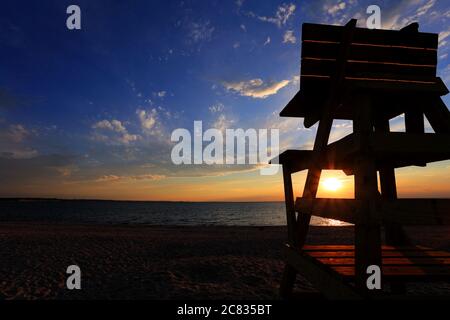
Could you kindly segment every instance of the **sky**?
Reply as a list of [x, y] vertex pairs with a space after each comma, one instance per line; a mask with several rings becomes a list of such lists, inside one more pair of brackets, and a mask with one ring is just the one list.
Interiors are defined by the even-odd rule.
[[[80, 1], [48, 0], [42, 1], [4, 0], [0, 16], [0, 197], [41, 197], [130, 200], [236, 201], [283, 201], [282, 175], [261, 176], [260, 165], [176, 165], [171, 162], [171, 151], [176, 143], [171, 140], [171, 133], [178, 128], [185, 128], [192, 132], [194, 121], [202, 121], [204, 128], [280, 129], [280, 149], [311, 149], [317, 126], [306, 129], [301, 118], [280, 118], [278, 114], [299, 89], [301, 25], [305, 22], [343, 25], [351, 18], [357, 18], [359, 27], [365, 25], [367, 6], [375, 4], [381, 8], [382, 28], [397, 30], [412, 22], [419, 22], [421, 31], [439, 33], [438, 75], [450, 86], [450, 1], [439, 0], [377, 1], [372, 0], [314, 1], [259, 1], [255, 0], [203, 1]], [[399, 195], [403, 197], [450, 197], [450, 161], [442, 161], [423, 168], [411, 167], [396, 170]], [[325, 171], [324, 178], [337, 178], [343, 186], [336, 192], [321, 186], [318, 196], [353, 197], [353, 178], [338, 171]], [[73, 3], [81, 8], [81, 30], [68, 30], [66, 8]], [[333, 126], [332, 141], [351, 133], [351, 121], [336, 121]], [[295, 194], [301, 194], [305, 177], [304, 172], [294, 175]], [[403, 117], [391, 120], [391, 130], [403, 130]], [[448, 96], [443, 99], [449, 106]]]

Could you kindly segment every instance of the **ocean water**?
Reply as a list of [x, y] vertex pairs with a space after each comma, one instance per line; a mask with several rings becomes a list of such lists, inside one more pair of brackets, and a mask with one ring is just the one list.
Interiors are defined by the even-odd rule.
[[[161, 225], [217, 225], [240, 226], [275, 226], [286, 225], [285, 212], [285, 206], [283, 202], [155, 202], [121, 201], [73, 200], [17, 200], [1, 199], [0, 204], [0, 222], [21, 222], [95, 224], [138, 224]], [[313, 217], [311, 224], [316, 225], [345, 225], [338, 221]]]

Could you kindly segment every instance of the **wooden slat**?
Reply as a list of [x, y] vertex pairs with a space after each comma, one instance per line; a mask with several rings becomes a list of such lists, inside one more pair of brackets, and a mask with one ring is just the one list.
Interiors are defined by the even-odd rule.
[[[382, 111], [389, 114], [389, 119], [403, 113], [409, 108], [413, 107], [414, 102], [418, 103], [426, 96], [426, 103], [422, 103], [426, 115], [436, 132], [449, 132], [446, 125], [450, 120], [449, 116], [445, 114], [447, 109], [446, 106], [438, 106], [440, 111], [428, 110], [427, 106], [431, 108], [441, 100], [432, 99], [432, 96], [441, 96], [445, 95], [449, 92], [445, 85], [439, 77], [433, 78], [426, 77], [425, 81], [412, 81], [405, 76], [403, 81], [394, 81], [397, 79], [390, 79], [384, 74], [385, 80], [381, 77], [375, 81], [373, 77], [377, 75], [371, 75], [373, 78], [355, 77], [347, 77], [343, 88], [350, 93], [344, 97], [343, 106], [333, 113], [334, 119], [354, 119], [351, 110], [353, 107], [352, 100], [353, 92], [358, 91], [365, 91], [369, 94], [384, 95], [391, 95], [376, 105], [375, 112]], [[279, 116], [288, 117], [309, 117], [307, 122], [305, 118], [305, 127], [309, 128], [318, 121], [325, 105], [330, 86], [330, 77], [318, 77], [302, 74], [300, 83], [301, 90], [286, 106], [281, 112]], [[441, 113], [444, 117], [440, 117]]]
[[[381, 82], [386, 82], [391, 84], [400, 83], [408, 84], [425, 85], [429, 88], [433, 88], [434, 86], [438, 86], [438, 89], [442, 90], [440, 81], [438, 77], [429, 76], [425, 76], [403, 75], [400, 77], [399, 75], [387, 73], [356, 73], [352, 75], [347, 75], [343, 78], [345, 79], [347, 84], [351, 84], [356, 81], [361, 82], [372, 82], [376, 83]], [[313, 85], [317, 87], [319, 85], [325, 85], [330, 77], [329, 75], [323, 75], [316, 73], [302, 73], [300, 77], [301, 77], [301, 81], [309, 81], [303, 86], [309, 85], [311, 90], [314, 90]], [[310, 80], [312, 80], [317, 83], [310, 83]], [[349, 87], [348, 89], [350, 90], [353, 88]], [[303, 90], [302, 83], [301, 83], [301, 87]]]
[[[428, 133], [420, 134], [413, 134], [401, 132], [392, 132], [386, 133], [374, 132], [371, 136], [369, 144], [373, 150], [375, 159], [380, 165], [392, 163], [392, 167], [397, 167], [398, 164], [410, 163], [410, 165], [433, 162], [450, 159], [450, 138], [448, 135]], [[339, 161], [351, 161], [358, 152], [360, 152], [356, 144], [354, 135], [351, 134], [329, 145], [327, 151], [329, 152], [328, 159], [339, 159]]]
[[[306, 245], [301, 249], [304, 251], [354, 251], [354, 245]], [[405, 252], [418, 251], [422, 252], [435, 251], [434, 249], [422, 246], [395, 246], [383, 245], [382, 248], [383, 251], [394, 251]]]
[[[404, 93], [416, 93], [420, 92], [424, 93], [435, 94], [441, 96], [445, 95], [449, 92], [445, 85], [439, 77], [433, 78], [417, 79], [413, 79], [403, 76], [402, 78], [383, 75], [376, 76], [375, 74], [367, 75], [360, 74], [350, 77], [345, 77], [345, 83], [344, 87], [348, 90], [354, 91], [363, 90], [376, 92], [382, 91]], [[302, 73], [300, 77], [300, 84], [301, 90], [314, 96], [316, 92], [326, 93], [330, 85], [330, 77], [321, 75], [309, 74]]]
[[[420, 93], [427, 94], [432, 94], [440, 96], [444, 96], [449, 92], [445, 85], [439, 77], [432, 79], [415, 80], [407, 79], [405, 75], [403, 80], [398, 79], [390, 79], [386, 76], [381, 76], [378, 78], [374, 78], [372, 74], [371, 77], [365, 77], [362, 75], [359, 76], [346, 78], [346, 85], [353, 90], [358, 91], [379, 92], [377, 93], [393, 92], [405, 94], [416, 94]], [[306, 80], [307, 86], [318, 85], [321, 80], [324, 84], [328, 83], [322, 78], [315, 78], [313, 83], [307, 83], [311, 80]]]
[[[441, 280], [450, 278], [450, 253], [436, 250], [420, 246], [408, 246], [404, 247], [382, 246], [382, 270], [384, 279], [394, 281], [399, 280], [424, 281]], [[325, 270], [329, 270], [337, 273], [343, 277], [351, 280], [355, 277], [354, 264], [354, 245], [309, 245], [304, 247], [302, 251], [304, 255], [310, 257], [315, 261], [323, 266]]]
[[[375, 134], [370, 145], [374, 145], [376, 165], [377, 169], [380, 170], [385, 167], [397, 168], [414, 165], [422, 166], [430, 162], [445, 160], [450, 158], [450, 137], [447, 141], [447, 135], [438, 135], [430, 133], [409, 135], [405, 133], [397, 132], [392, 132], [384, 134]], [[328, 145], [320, 158], [316, 159], [313, 155], [313, 151], [309, 150], [288, 150], [284, 152], [277, 157], [277, 163], [283, 164], [288, 166], [291, 173], [311, 168], [313, 166], [319, 166], [323, 169], [332, 170], [352, 170], [355, 165], [355, 156], [359, 151], [355, 143], [353, 134], [349, 135]]]
[[[450, 199], [406, 199], [388, 200], [379, 198], [376, 202], [377, 209], [381, 214], [380, 219], [385, 223], [397, 223], [403, 225], [450, 225]], [[321, 198], [311, 199], [297, 198], [295, 207], [297, 211], [302, 212], [310, 210], [310, 214], [324, 218], [328, 218], [356, 224], [360, 222], [360, 217], [357, 213], [361, 205], [361, 201], [356, 199], [333, 199]]]
[[[426, 257], [416, 257], [413, 259], [405, 257], [391, 257], [389, 258], [383, 257], [382, 261], [383, 267], [391, 265], [406, 265], [413, 266], [411, 265], [420, 266], [446, 266], [450, 267], [450, 258]], [[355, 261], [354, 258], [341, 258], [329, 257], [327, 258], [317, 258], [319, 262], [329, 265], [342, 265], [340, 266], [349, 265], [354, 265]]]
[[[419, 48], [427, 48], [436, 49], [438, 45], [438, 35], [429, 33], [408, 33], [390, 30], [371, 30], [363, 28], [356, 28], [353, 38], [352, 43], [356, 43], [378, 45], [384, 45], [403, 46]], [[302, 39], [307, 40], [324, 41], [339, 42], [344, 31], [344, 27], [304, 23], [302, 26]]]
[[358, 222], [356, 213], [359, 207], [360, 202], [358, 200], [350, 199], [322, 199], [318, 198], [314, 199], [297, 198], [296, 203], [296, 210], [301, 213], [308, 212], [310, 209], [310, 214], [324, 218], [329, 218], [355, 224]]
[[[338, 286], [339, 290], [343, 288], [349, 288], [342, 281], [339, 285], [339, 279], [353, 281], [355, 275], [354, 262], [354, 246], [344, 245], [323, 245], [311, 246], [309, 245], [304, 248], [317, 248], [312, 251], [302, 250], [303, 253], [288, 246], [286, 248], [286, 253], [288, 257], [288, 261], [308, 279], [316, 284], [319, 283], [320, 289], [329, 294], [335, 295], [334, 287], [325, 285], [331, 280], [332, 284]], [[387, 250], [388, 246], [383, 246], [382, 255], [383, 266], [382, 269], [384, 279], [388, 281], [440, 281], [450, 278], [450, 254], [445, 252], [433, 250], [427, 248], [420, 250], [416, 247], [409, 247], [407, 251], [391, 249], [393, 250]], [[339, 249], [334, 251], [329, 251], [330, 247]], [[349, 248], [353, 250], [338, 250]]]
[[[441, 251], [404, 251], [386, 250], [382, 250], [382, 257], [394, 257], [417, 258], [423, 258], [421, 257], [428, 258], [430, 257], [435, 258], [450, 258], [450, 253]], [[309, 251], [306, 253], [312, 257], [319, 258], [327, 258], [332, 257], [337, 258], [350, 257], [354, 257], [354, 250], [349, 251], [341, 250], [336, 250], [334, 251]]]
[[437, 155], [441, 154], [450, 158], [450, 135], [429, 133], [416, 134], [400, 132], [380, 133], [375, 132], [371, 141], [374, 152], [382, 156], [383, 154], [394, 155], [403, 155], [405, 158], [412, 154], [415, 158], [420, 159], [427, 160], [427, 156], [435, 154]]
[[[421, 49], [414, 49], [402, 47], [382, 46], [373, 46], [359, 45], [351, 44], [348, 60], [360, 60], [384, 62], [404, 63], [408, 64], [429, 65], [437, 65], [437, 50]], [[336, 59], [339, 43], [303, 41], [301, 50], [302, 52], [302, 58], [313, 58]]]
[[[426, 113], [430, 112], [430, 117], [429, 121], [436, 133], [450, 133], [450, 117], [450, 113], [440, 98], [420, 90], [412, 91], [412, 89], [418, 89], [415, 84], [410, 91], [406, 91], [394, 92], [390, 86], [391, 90], [383, 89], [382, 95], [378, 94], [373, 95], [376, 117], [387, 121], [392, 118], [404, 113], [408, 110], [416, 109]], [[305, 117], [307, 114], [318, 119], [325, 103], [325, 98], [323, 92], [316, 92], [315, 95], [308, 94], [303, 89], [296, 94], [281, 112], [279, 116], [298, 117]], [[344, 96], [343, 105], [333, 113], [333, 118], [349, 120], [353, 118], [352, 109], [358, 107], [352, 99], [352, 92]], [[366, 89], [363, 84], [360, 89], [368, 90], [371, 95], [370, 89]], [[395, 87], [402, 89], [397, 83]], [[377, 84], [381, 89], [383, 85]], [[399, 84], [404, 87], [404, 84]]]
[[450, 199], [400, 199], [393, 201], [382, 201], [380, 209], [384, 212], [383, 217], [383, 221], [390, 221], [406, 225], [450, 225]]
[[[419, 80], [422, 76], [436, 76], [436, 65], [420, 65], [398, 64], [375, 62], [369, 62], [361, 60], [348, 60], [347, 64], [346, 73], [347, 77], [364, 73], [369, 77], [375, 77], [380, 78], [379, 74], [386, 74], [390, 73], [398, 76], [399, 79], [404, 79], [403, 75], [413, 76], [417, 76]], [[332, 75], [336, 67], [336, 61], [331, 60], [302, 58], [301, 69], [303, 74], [311, 74], [327, 76]]]
[[272, 163], [277, 163], [285, 165], [290, 171], [290, 173], [293, 173], [307, 169], [313, 166], [319, 165], [323, 169], [332, 170], [336, 170], [351, 169], [351, 163], [347, 162], [343, 162], [335, 161], [337, 159], [328, 160], [326, 151], [323, 156], [321, 160], [314, 159], [314, 152], [311, 150], [286, 150], [277, 157], [269, 162]]
[[[413, 281], [427, 281], [447, 279], [450, 277], [450, 268], [446, 266], [386, 266], [383, 269], [383, 277], [389, 280], [397, 279], [401, 279]], [[331, 266], [332, 270], [346, 277], [354, 277], [355, 274], [354, 267], [344, 266]]]

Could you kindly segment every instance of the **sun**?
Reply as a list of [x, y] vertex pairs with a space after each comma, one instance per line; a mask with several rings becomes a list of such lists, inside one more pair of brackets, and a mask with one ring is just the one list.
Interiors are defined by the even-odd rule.
[[341, 188], [342, 184], [340, 180], [336, 178], [328, 178], [324, 180], [322, 184], [325, 189], [331, 191], [336, 191]]

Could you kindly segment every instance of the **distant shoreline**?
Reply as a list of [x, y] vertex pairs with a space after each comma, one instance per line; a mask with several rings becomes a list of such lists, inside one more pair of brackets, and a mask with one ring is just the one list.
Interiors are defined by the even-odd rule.
[[274, 201], [196, 201], [174, 200], [125, 200], [103, 199], [93, 199], [79, 198], [81, 199], [73, 198], [37, 198], [29, 197], [31, 198], [25, 197], [0, 197], [0, 201], [60, 201], [85, 201], [108, 202], [137, 202], [160, 203], [284, 203], [284, 200]]

